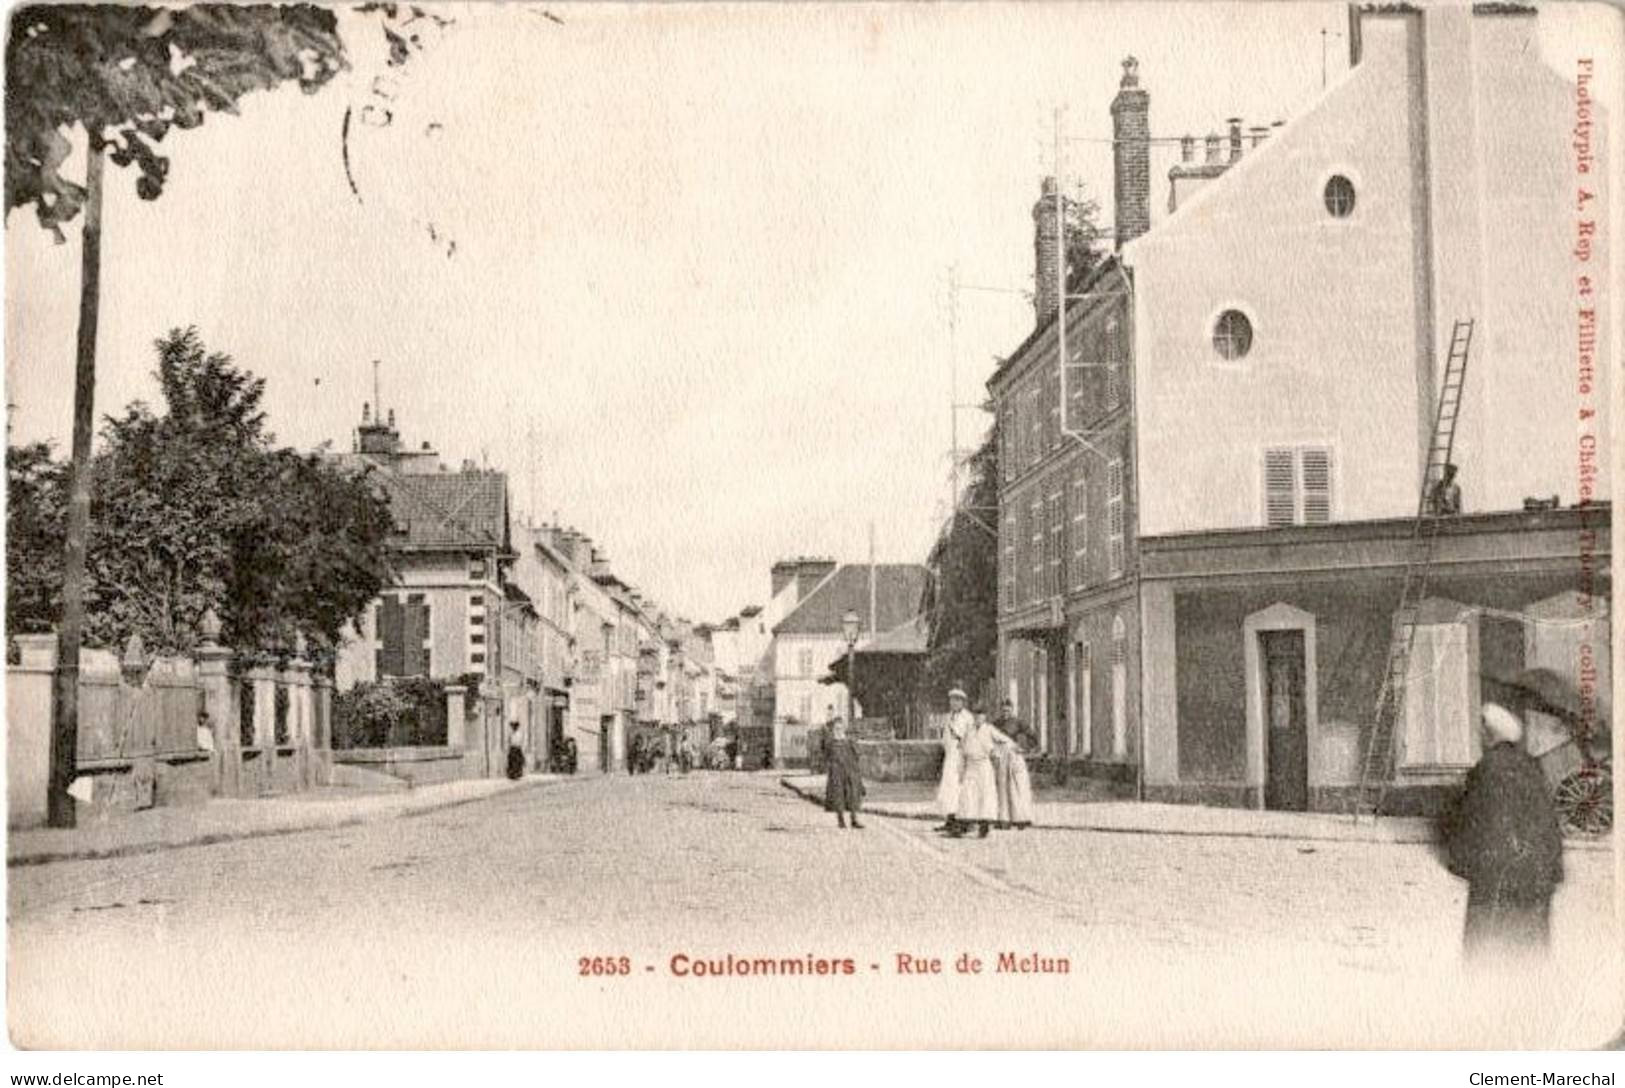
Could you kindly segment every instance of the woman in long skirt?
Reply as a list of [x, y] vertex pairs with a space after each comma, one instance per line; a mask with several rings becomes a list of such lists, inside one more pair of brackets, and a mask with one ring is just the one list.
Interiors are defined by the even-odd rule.
[[1013, 745], [1011, 739], [987, 721], [985, 714], [978, 716], [974, 727], [966, 736], [961, 745], [964, 767], [960, 788], [958, 815], [959, 825], [950, 835], [961, 838], [973, 822], [978, 826], [978, 837], [987, 837], [993, 820], [998, 819], [998, 799], [997, 778], [991, 756], [996, 747]]
[[974, 720], [966, 708], [967, 698], [963, 691], [956, 688], [949, 692], [950, 715], [942, 736], [944, 756], [936, 799], [939, 809], [946, 822], [936, 829], [954, 834], [959, 830], [958, 813], [963, 763], [961, 743], [974, 726]]
[[508, 739], [506, 774], [509, 779], [517, 780], [523, 777], [524, 771], [524, 754], [519, 721], [515, 720], [510, 725], [510, 735]]
[[1012, 744], [999, 746], [994, 755], [998, 789], [998, 818], [1001, 826], [1012, 826], [1023, 831], [1033, 823], [1032, 787], [1026, 755], [1037, 750], [1038, 740], [1022, 721], [1015, 716], [1013, 703], [1005, 701], [997, 728], [1012, 740]]
[[838, 717], [829, 724], [830, 735], [826, 743], [826, 810], [836, 813], [839, 827], [846, 828], [846, 815], [851, 815], [851, 826], [855, 829], [863, 828], [858, 818], [865, 792], [858, 755], [852, 741], [847, 739], [844, 721]]

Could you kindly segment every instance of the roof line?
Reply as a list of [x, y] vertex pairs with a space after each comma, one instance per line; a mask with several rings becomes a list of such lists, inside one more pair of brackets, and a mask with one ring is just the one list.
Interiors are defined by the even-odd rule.
[[797, 605], [786, 614], [772, 630], [775, 633], [804, 607], [822, 590], [833, 580], [845, 564], [837, 563], [805, 597], [799, 599]]

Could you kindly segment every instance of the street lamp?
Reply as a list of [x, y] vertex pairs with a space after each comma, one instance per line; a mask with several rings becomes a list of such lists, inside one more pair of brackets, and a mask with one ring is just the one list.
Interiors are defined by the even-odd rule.
[[847, 610], [842, 618], [842, 629], [847, 647], [847, 720], [850, 725], [854, 720], [854, 704], [855, 664], [854, 649], [860, 628], [861, 620], [855, 611]]

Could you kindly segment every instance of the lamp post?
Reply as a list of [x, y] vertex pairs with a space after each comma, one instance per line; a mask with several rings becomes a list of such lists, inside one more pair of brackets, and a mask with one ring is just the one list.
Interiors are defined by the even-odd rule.
[[861, 620], [855, 611], [849, 610], [842, 616], [842, 629], [847, 647], [847, 720], [850, 725], [854, 720], [854, 704], [855, 664], [854, 648], [860, 628]]

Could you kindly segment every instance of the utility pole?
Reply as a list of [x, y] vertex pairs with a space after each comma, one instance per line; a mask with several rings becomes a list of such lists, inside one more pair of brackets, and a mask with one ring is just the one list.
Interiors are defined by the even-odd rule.
[[958, 392], [957, 377], [957, 315], [959, 288], [957, 264], [952, 264], [949, 270], [949, 301], [950, 415], [950, 501], [949, 506], [950, 534], [956, 525], [960, 501], [960, 481], [959, 474], [960, 454], [957, 436]]
[[62, 617], [55, 674], [46, 821], [53, 828], [73, 828], [76, 824], [75, 799], [68, 793], [77, 772], [78, 686], [85, 614], [84, 592], [91, 481], [91, 453], [94, 411], [95, 365], [99, 312], [100, 251], [104, 148], [94, 131], [88, 140], [86, 196], [83, 207], [81, 295], [77, 339], [71, 481], [64, 553]]

